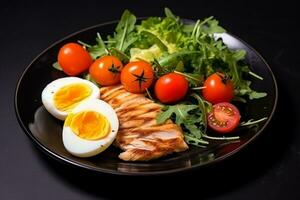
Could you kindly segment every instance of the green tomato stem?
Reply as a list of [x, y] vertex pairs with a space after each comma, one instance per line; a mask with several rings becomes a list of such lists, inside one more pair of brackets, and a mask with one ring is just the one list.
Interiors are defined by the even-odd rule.
[[188, 75], [184, 73], [177, 71], [175, 71], [173, 72], [184, 76], [194, 80], [197, 81], [201, 81], [201, 80], [194, 77]]
[[126, 21], [123, 35], [122, 36], [121, 42], [119, 48], [120, 51], [122, 51], [123, 46], [126, 34], [127, 34], [128, 25], [128, 21]]
[[206, 86], [201, 86], [203, 87], [196, 87], [190, 89], [192, 90], [201, 90], [206, 88]]
[[243, 122], [239, 125], [242, 126], [246, 126], [256, 124], [266, 120], [268, 118], [266, 117], [262, 118], [258, 120], [254, 120], [256, 121], [249, 120], [248, 122]]
[[79, 40], [77, 42], [83, 46], [90, 48], [92, 47], [92, 46]]
[[247, 72], [254, 77], [260, 80], [263, 80], [263, 77], [260, 76], [251, 71]]
[[191, 137], [187, 135], [185, 135], [183, 136], [191, 140], [198, 141], [196, 142], [206, 145], [210, 143], [204, 140], [199, 139]]

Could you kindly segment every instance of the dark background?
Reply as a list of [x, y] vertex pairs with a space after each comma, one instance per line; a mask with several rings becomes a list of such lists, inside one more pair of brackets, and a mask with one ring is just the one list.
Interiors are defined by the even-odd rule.
[[[143, 198], [178, 197], [182, 195], [187, 199], [193, 196], [204, 199], [300, 199], [300, 150], [299, 89], [300, 84], [299, 47], [299, 29], [300, 23], [296, 19], [299, 12], [296, 5], [284, 0], [280, 3], [263, 3], [263, 1], [243, 1], [235, 2], [199, 1], [195, 3], [184, 0], [177, 3], [173, 2], [137, 1], [73, 1], [45, 3], [41, 1], [24, 2], [0, 1], [0, 71], [1, 128], [0, 135], [0, 199], [97, 199], [124, 198], [139, 199]], [[279, 100], [277, 110], [271, 123], [261, 137], [235, 156], [219, 164], [193, 172], [160, 177], [122, 177], [103, 175], [97, 175], [58, 163], [40, 152], [31, 142], [19, 127], [15, 114], [13, 105], [14, 91], [17, 81], [22, 72], [34, 57], [58, 39], [83, 28], [103, 22], [118, 19], [125, 8], [129, 9], [138, 16], [162, 15], [164, 6], [170, 7], [176, 14], [185, 18], [195, 19], [214, 15], [226, 29], [242, 38], [260, 52], [270, 65], [277, 79], [279, 90]]]

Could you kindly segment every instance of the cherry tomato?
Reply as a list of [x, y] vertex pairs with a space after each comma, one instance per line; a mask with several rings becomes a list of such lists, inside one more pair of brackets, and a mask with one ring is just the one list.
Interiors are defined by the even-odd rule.
[[134, 62], [129, 62], [124, 68], [121, 73], [121, 82], [126, 90], [133, 93], [141, 93], [145, 92], [146, 89], [150, 87], [153, 81], [154, 76], [154, 72], [152, 66], [148, 63], [144, 61], [136, 61]]
[[238, 126], [240, 119], [240, 115], [239, 111], [233, 104], [225, 102], [221, 103], [220, 103], [213, 105], [212, 110], [208, 115], [208, 125], [214, 130], [220, 133], [228, 133], [232, 131]]
[[93, 60], [89, 53], [80, 45], [76, 43], [69, 43], [65, 45], [59, 50], [58, 57], [58, 62], [61, 67], [66, 74], [71, 76], [75, 76], [79, 74], [88, 69], [91, 64], [92, 64]]
[[214, 104], [222, 102], [230, 102], [233, 97], [234, 93], [234, 87], [232, 82], [228, 79], [226, 79], [224, 74], [218, 73], [214, 73], [207, 78], [204, 83], [204, 88], [202, 92], [204, 99]]
[[121, 70], [123, 69], [123, 65], [122, 63], [117, 57], [113, 56], [104, 56], [100, 58], [96, 59], [89, 69], [89, 72], [92, 78], [98, 83], [103, 86], [113, 85], [118, 83], [120, 82], [120, 78]]
[[184, 98], [188, 90], [188, 82], [184, 76], [179, 74], [174, 73], [170, 73], [163, 76], [158, 79], [155, 85], [155, 94], [158, 99], [163, 103], [174, 103]]

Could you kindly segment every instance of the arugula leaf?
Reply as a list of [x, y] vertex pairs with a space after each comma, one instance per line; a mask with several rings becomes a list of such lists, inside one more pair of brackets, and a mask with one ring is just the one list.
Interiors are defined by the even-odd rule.
[[247, 95], [248, 96], [250, 100], [255, 99], [263, 98], [263, 97], [267, 96], [267, 93], [263, 92], [258, 92], [251, 89], [250, 84], [251, 86], [251, 81], [248, 81], [242, 80], [238, 86], [235, 90], [235, 95], [238, 96], [243, 96]]
[[105, 44], [104, 45], [104, 41], [102, 39], [100, 34], [98, 33], [97, 32], [96, 43], [96, 44], [87, 48], [88, 51], [93, 59], [95, 59], [104, 55], [108, 53], [108, 51]]
[[257, 92], [252, 90], [248, 95], [249, 95], [249, 99], [251, 99], [249, 100], [262, 98], [268, 95], [266, 94], [268, 93], [262, 92]]
[[190, 135], [191, 134], [185, 134], [184, 137], [186, 142], [189, 144], [205, 148], [206, 147], [205, 145], [209, 144], [208, 142], [202, 139], [199, 139]]
[[246, 55], [246, 51], [244, 50], [237, 50], [233, 52], [233, 56], [236, 61], [243, 60], [244, 59]]
[[197, 87], [201, 85], [203, 85], [203, 77], [204, 79], [203, 75], [200, 74], [190, 73], [178, 71], [177, 68], [174, 72], [178, 74], [183, 75], [188, 81], [190, 86], [193, 87]]
[[110, 41], [109, 46], [110, 47], [114, 47], [121, 51], [125, 52], [131, 44], [133, 44], [137, 39], [137, 38], [134, 31], [135, 28], [136, 18], [132, 13], [127, 10], [125, 10], [115, 30], [113, 37], [112, 36], [108, 36], [108, 41]]
[[155, 44], [163, 51], [168, 51], [168, 47], [155, 35], [152, 33], [148, 31], [143, 30], [141, 33], [142, 35], [143, 33], [146, 38], [147, 36], [149, 40], [150, 38], [153, 42]]
[[186, 34], [192, 33], [193, 30], [195, 25], [194, 23], [190, 24], [183, 24], [183, 28], [182, 28], [184, 33], [188, 33]]
[[160, 65], [163, 66], [175, 66], [177, 65], [179, 61], [183, 60], [183, 57], [191, 54], [198, 54], [201, 52], [199, 51], [181, 51], [179, 52], [178, 52], [171, 54], [168, 55], [163, 57], [159, 60]]
[[126, 28], [128, 32], [129, 32], [133, 31], [135, 27], [134, 27], [136, 22], [136, 18], [130, 11], [126, 10], [125, 10], [122, 15], [120, 20], [116, 28], [116, 32], [119, 33], [123, 33], [125, 28]]
[[241, 126], [248, 126], [257, 125], [259, 123], [268, 119], [267, 117], [263, 117], [263, 118], [256, 120], [251, 119], [245, 122], [241, 122], [240, 125]]
[[162, 124], [174, 114], [175, 114], [176, 118], [176, 124], [180, 125], [186, 121], [188, 116], [189, 116], [188, 112], [197, 108], [198, 107], [197, 105], [193, 105], [177, 104], [178, 105], [170, 106], [165, 106], [162, 110], [164, 111], [157, 116], [157, 120], [156, 118], [158, 124]]
[[59, 64], [60, 63], [56, 62], [52, 64], [53, 68], [54, 68], [60, 71], [64, 71], [63, 70]]
[[[194, 93], [195, 94], [190, 95], [197, 99], [199, 106], [199, 108], [202, 114], [201, 119], [202, 117], [202, 121], [204, 125], [204, 132], [206, 135], [207, 126], [207, 122], [206, 113], [208, 113], [207, 110], [208, 110], [205, 105], [204, 100], [198, 95]], [[212, 106], [210, 105], [209, 105], [210, 107]]]
[[173, 19], [177, 21], [179, 20], [179, 18], [173, 14], [171, 10], [170, 9], [166, 7], [164, 10], [165, 12], [166, 17], [172, 18]]
[[208, 144], [208, 142], [203, 140], [202, 137], [204, 133], [205, 129], [205, 127], [203, 123], [203, 116], [207, 116], [202, 114], [201, 113], [201, 112], [198, 105], [182, 104], [176, 104], [178, 105], [171, 106], [167, 106], [163, 107], [162, 112], [158, 115], [156, 119], [158, 124], [162, 124], [163, 123], [167, 120], [169, 119], [173, 119], [177, 125], [181, 126], [184, 132], [184, 134], [186, 141], [190, 144], [197, 145], [197, 146], [205, 144]]
[[128, 63], [130, 59], [130, 57], [128, 56], [123, 52], [117, 49], [118, 48], [111, 47], [110, 50], [111, 55], [113, 55], [117, 57], [124, 63]]
[[218, 25], [220, 23], [215, 19], [210, 19], [212, 20], [208, 20], [207, 23], [207, 28], [205, 29], [204, 30], [205, 33], [210, 34], [219, 33], [223, 33], [227, 31], [222, 27]]

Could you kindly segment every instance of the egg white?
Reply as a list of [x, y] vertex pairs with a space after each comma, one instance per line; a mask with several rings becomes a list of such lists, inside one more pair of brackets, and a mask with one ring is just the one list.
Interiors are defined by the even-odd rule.
[[83, 101], [91, 99], [95, 99], [100, 98], [100, 89], [93, 83], [87, 80], [76, 77], [67, 77], [63, 78], [57, 79], [47, 85], [42, 92], [42, 102], [45, 107], [49, 113], [53, 115], [55, 117], [61, 120], [65, 120], [66, 116], [67, 118], [68, 112], [66, 111], [62, 111], [57, 109], [53, 100], [53, 98], [56, 92], [63, 87], [70, 84], [81, 83], [87, 84], [92, 90], [92, 92], [90, 96], [83, 100]]
[[97, 140], [87, 140], [79, 137], [72, 131], [70, 127], [63, 127], [63, 131], [62, 135], [63, 143], [67, 151], [73, 155], [79, 157], [88, 157], [96, 155], [100, 153], [109, 147], [112, 143], [116, 137], [118, 132], [119, 124], [118, 118], [115, 111], [110, 105], [103, 101], [98, 99], [91, 99], [81, 103], [71, 111], [75, 114], [82, 111], [92, 111], [100, 113], [105, 116], [108, 120], [110, 124], [111, 128], [110, 133], [104, 138]]

